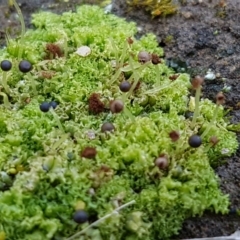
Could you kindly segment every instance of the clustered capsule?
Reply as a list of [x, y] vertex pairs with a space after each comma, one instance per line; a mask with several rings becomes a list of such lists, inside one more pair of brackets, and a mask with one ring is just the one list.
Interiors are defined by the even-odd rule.
[[54, 101], [48, 102], [44, 101], [46, 102], [42, 102], [40, 105], [40, 110], [43, 112], [48, 112], [52, 106], [53, 110], [54, 109], [58, 106], [58, 103]]

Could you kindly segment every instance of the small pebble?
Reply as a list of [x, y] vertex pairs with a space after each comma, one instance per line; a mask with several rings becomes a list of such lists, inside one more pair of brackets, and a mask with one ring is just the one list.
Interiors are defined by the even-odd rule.
[[211, 71], [213, 70], [208, 70], [206, 75], [204, 77], [205, 80], [213, 80], [216, 78], [216, 74], [215, 76], [214, 72]]
[[193, 14], [191, 12], [187, 11], [186, 12], [182, 12], [182, 16], [187, 19], [192, 18]]
[[113, 7], [112, 4], [110, 4], [106, 6], [104, 10], [105, 14], [111, 13]]
[[220, 73], [216, 73], [216, 78], [220, 78], [221, 76], [221, 74]]
[[91, 51], [91, 49], [87, 46], [82, 46], [78, 48], [76, 52], [77, 54], [83, 57], [85, 57], [89, 55], [90, 55]]
[[225, 155], [223, 154], [228, 154], [229, 153], [229, 149], [225, 148], [224, 147], [221, 151], [221, 154]]
[[88, 139], [92, 140], [96, 138], [95, 132], [91, 130], [87, 131], [86, 134], [87, 138], [90, 138]]

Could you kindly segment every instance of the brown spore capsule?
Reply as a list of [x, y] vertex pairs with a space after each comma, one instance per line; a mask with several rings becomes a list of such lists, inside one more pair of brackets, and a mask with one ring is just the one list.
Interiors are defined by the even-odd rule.
[[170, 76], [169, 75], [169, 79], [172, 81], [175, 81], [179, 76], [179, 74], [175, 74]]
[[138, 55], [138, 61], [141, 63], [145, 63], [151, 60], [151, 56], [148, 52], [144, 51], [140, 51]]
[[168, 168], [169, 164], [168, 160], [166, 155], [162, 154], [164, 155], [160, 155], [157, 159], [156, 157], [155, 164], [159, 169], [164, 170]]
[[132, 45], [134, 41], [133, 40], [130, 36], [129, 38], [128, 36], [127, 41], [129, 45]]
[[170, 139], [171, 137], [172, 142], [176, 142], [180, 137], [180, 133], [177, 131], [171, 131], [169, 134]]
[[202, 85], [204, 81], [204, 79], [200, 76], [198, 75], [194, 77], [191, 82], [193, 89], [198, 89], [201, 85], [202, 87]]
[[110, 111], [113, 113], [118, 113], [122, 112], [124, 108], [124, 104], [123, 101], [119, 100], [114, 100], [110, 102]]
[[96, 157], [97, 151], [95, 147], [85, 147], [82, 151], [81, 153], [81, 157], [84, 157], [90, 159], [94, 159]]
[[225, 97], [223, 93], [221, 92], [219, 92], [216, 96], [216, 103], [219, 105], [223, 105], [225, 102]]
[[158, 55], [153, 53], [151, 56], [152, 62], [155, 66], [156, 65], [162, 62], [161, 61], [161, 60]]
[[112, 123], [108, 122], [104, 123], [101, 127], [101, 132], [113, 132], [115, 129], [114, 125]]
[[212, 136], [212, 138], [211, 136], [209, 140], [212, 145], [213, 146], [218, 145], [216, 144], [220, 141], [219, 140], [216, 136]]

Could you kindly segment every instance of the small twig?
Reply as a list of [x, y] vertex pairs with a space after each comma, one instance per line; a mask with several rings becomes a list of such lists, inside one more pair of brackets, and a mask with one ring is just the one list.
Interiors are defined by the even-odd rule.
[[135, 200], [133, 200], [117, 208], [112, 212], [109, 214], [108, 214], [96, 221], [91, 224], [84, 229], [68, 238], [65, 240], [72, 240], [77, 237], [84, 233], [89, 229], [94, 226], [98, 225], [99, 223], [112, 216], [113, 215], [115, 215], [119, 213], [117, 212], [124, 208], [128, 207], [130, 205], [135, 204]]

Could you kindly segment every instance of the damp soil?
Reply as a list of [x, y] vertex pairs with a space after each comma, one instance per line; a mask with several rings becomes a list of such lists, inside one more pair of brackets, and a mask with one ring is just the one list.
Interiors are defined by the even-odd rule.
[[[230, 111], [231, 121], [237, 124], [240, 120], [240, 13], [240, 0], [183, 0], [178, 5], [178, 13], [173, 16], [153, 18], [147, 12], [142, 9], [130, 9], [126, 4], [126, 0], [113, 0], [112, 7], [112, 12], [117, 15], [125, 18], [129, 21], [136, 21], [139, 30], [138, 37], [146, 33], [153, 32], [157, 37], [159, 45], [164, 48], [165, 58], [172, 62], [176, 63], [180, 66], [184, 66], [185, 70], [192, 75], [199, 74], [205, 76], [207, 72], [210, 68], [217, 77], [213, 80], [206, 80], [204, 86], [203, 97], [208, 98], [214, 101], [216, 93], [223, 90], [226, 91], [226, 106]], [[238, 229], [240, 225], [240, 217], [236, 217], [235, 210], [240, 208], [240, 148], [235, 155], [225, 161], [225, 163], [215, 169], [216, 173], [219, 177], [222, 191], [230, 196], [232, 213], [226, 216], [222, 216], [214, 213], [206, 213], [202, 216], [189, 219], [184, 222], [182, 229], [174, 239], [195, 238], [222, 236], [230, 235]], [[46, 10], [58, 13], [70, 10], [74, 10], [76, 6], [84, 3], [95, 4], [99, 2], [98, 0], [88, 0], [84, 1], [76, 0], [19, 0], [18, 2], [22, 10], [27, 27], [32, 27], [30, 22], [31, 14], [42, 10]], [[0, 0], [0, 47], [3, 47], [5, 43], [5, 30], [7, 29], [11, 36], [19, 34], [20, 25], [14, 8], [9, 8], [6, 0]], [[238, 137], [240, 143], [240, 135]]]

